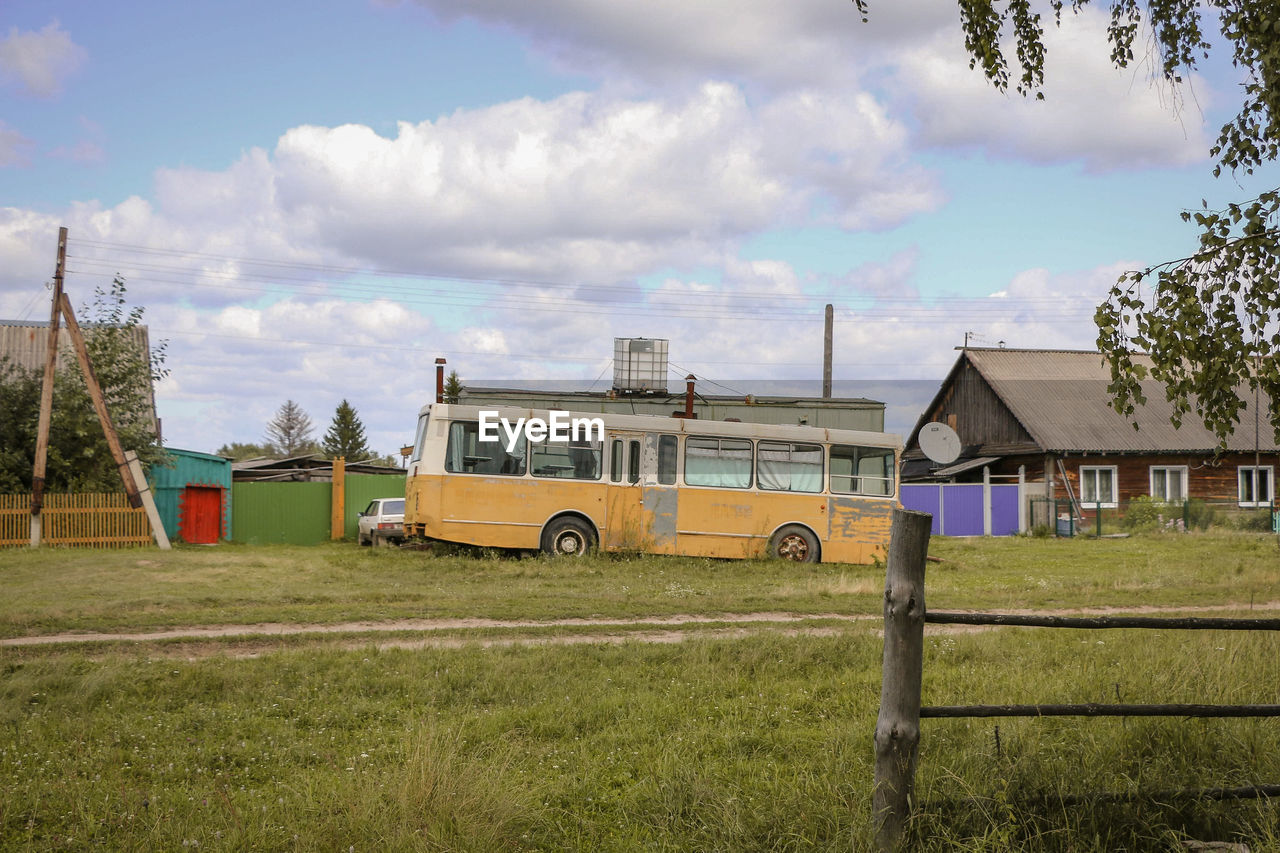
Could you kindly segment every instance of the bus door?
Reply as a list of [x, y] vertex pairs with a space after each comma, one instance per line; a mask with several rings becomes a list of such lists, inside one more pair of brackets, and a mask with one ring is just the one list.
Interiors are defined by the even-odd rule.
[[625, 549], [646, 550], [647, 541], [644, 533], [643, 490], [641, 478], [644, 433], [623, 431], [608, 433], [608, 458], [607, 511], [604, 543], [607, 549]]
[[676, 554], [676, 510], [678, 498], [675, 476], [678, 436], [622, 431], [609, 434], [608, 516], [605, 542], [609, 548], [642, 550], [649, 553]]

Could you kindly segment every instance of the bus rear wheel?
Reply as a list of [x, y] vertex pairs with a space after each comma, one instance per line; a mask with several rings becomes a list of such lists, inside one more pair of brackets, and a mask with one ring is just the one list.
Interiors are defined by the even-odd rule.
[[798, 525], [789, 525], [780, 529], [770, 541], [769, 552], [773, 558], [805, 563], [817, 563], [819, 555], [819, 545], [815, 536], [807, 529]]
[[581, 520], [573, 517], [565, 517], [553, 521], [544, 529], [541, 545], [542, 552], [552, 556], [564, 556], [581, 557], [591, 551], [595, 544], [595, 536], [590, 526]]

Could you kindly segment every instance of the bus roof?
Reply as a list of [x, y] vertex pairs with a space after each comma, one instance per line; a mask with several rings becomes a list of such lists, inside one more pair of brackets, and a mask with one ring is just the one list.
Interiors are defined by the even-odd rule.
[[[600, 418], [607, 429], [626, 430], [798, 441], [814, 441], [902, 449], [902, 438], [893, 433], [838, 429], [800, 425], [785, 425], [727, 421], [715, 421], [658, 416], [568, 411], [569, 418]], [[513, 424], [519, 419], [539, 418], [546, 421], [551, 410], [531, 409], [506, 406], [481, 406], [437, 403], [423, 406], [418, 417], [433, 411], [437, 418], [452, 420], [478, 420], [480, 412], [491, 412]]]

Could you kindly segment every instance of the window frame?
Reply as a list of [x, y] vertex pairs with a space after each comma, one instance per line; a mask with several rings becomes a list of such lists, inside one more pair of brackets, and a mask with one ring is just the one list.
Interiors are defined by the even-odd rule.
[[466, 458], [480, 459], [482, 457], [462, 455], [463, 467], [457, 470], [453, 465], [454, 461], [452, 450], [455, 434], [459, 429], [465, 433], [468, 427], [474, 426], [478, 445], [479, 420], [459, 419], [448, 422], [448, 427], [445, 431], [445, 450], [444, 471], [448, 474], [459, 474], [473, 476], [500, 477], [523, 477], [528, 474], [529, 450], [527, 441], [522, 432], [518, 439], [516, 447], [522, 453], [507, 453], [502, 438], [494, 439], [493, 442], [507, 459], [519, 460], [519, 470], [512, 472], [497, 472], [466, 470], [465, 463]]
[[[755, 441], [749, 438], [714, 435], [687, 435], [684, 440], [683, 465], [683, 483], [686, 487], [719, 489], [748, 490], [756, 488], [755, 474], [756, 458]], [[689, 456], [691, 445], [697, 447], [696, 442], [716, 442], [717, 456], [722, 449], [724, 441], [745, 444], [748, 455], [746, 468], [747, 480], [746, 485], [728, 485], [717, 483], [690, 483], [688, 479], [689, 469]], [[739, 451], [744, 448], [734, 448]]]
[[[1164, 503], [1185, 503], [1189, 498], [1188, 494], [1189, 478], [1189, 465], [1150, 465], [1149, 470], [1149, 495], [1153, 501], [1158, 501]], [[1167, 484], [1168, 476], [1172, 473], [1177, 473], [1180, 477], [1180, 486], [1181, 498], [1173, 501], [1167, 497]], [[1155, 479], [1157, 471], [1164, 471], [1166, 478], [1166, 496], [1157, 498]]]
[[[891, 498], [897, 494], [897, 472], [898, 458], [894, 449], [880, 446], [832, 443], [827, 446], [825, 456], [826, 470], [825, 481], [825, 491], [832, 495], [841, 496], [857, 496], [879, 498]], [[889, 476], [883, 478], [868, 474], [859, 473], [859, 465], [852, 465], [850, 474], [837, 474], [833, 457], [843, 460], [847, 459], [860, 464], [864, 458], [884, 458], [889, 460], [886, 469]], [[836, 478], [847, 479], [850, 485], [848, 489], [837, 488], [834, 482]], [[879, 483], [884, 491], [866, 488], [864, 481]], [[842, 452], [849, 449], [855, 451], [855, 455], [851, 457]], [[854, 489], [852, 485], [856, 481], [860, 488]], [[869, 451], [864, 457], [863, 451]]]
[[[1118, 508], [1119, 493], [1118, 486], [1118, 471], [1116, 465], [1082, 465], [1078, 465], [1079, 491], [1079, 501], [1081, 509], [1085, 510], [1098, 507], [1107, 508]], [[1099, 472], [1108, 472], [1111, 482], [1112, 499], [1108, 501], [1090, 500], [1085, 498], [1085, 487], [1086, 471], [1095, 475], [1094, 489], [1096, 495], [1097, 489], [1097, 482], [1096, 477]]]
[[[1237, 465], [1237, 505], [1244, 508], [1259, 508], [1272, 506], [1275, 494], [1274, 465]], [[1242, 477], [1247, 473], [1252, 473], [1252, 489], [1254, 500], [1250, 501], [1244, 500]], [[1267, 492], [1265, 500], [1259, 500], [1257, 471], [1265, 471], [1267, 475]]]

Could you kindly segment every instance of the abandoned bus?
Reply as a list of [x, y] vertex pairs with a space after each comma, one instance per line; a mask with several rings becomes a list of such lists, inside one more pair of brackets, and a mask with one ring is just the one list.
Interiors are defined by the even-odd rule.
[[770, 556], [797, 561], [867, 563], [884, 558], [889, 539], [891, 509], [897, 505], [897, 465], [902, 441], [893, 434], [798, 426], [708, 421], [640, 415], [592, 414], [435, 404], [421, 410], [406, 488], [405, 533], [438, 541], [579, 556], [596, 548], [679, 555], [740, 558]]

